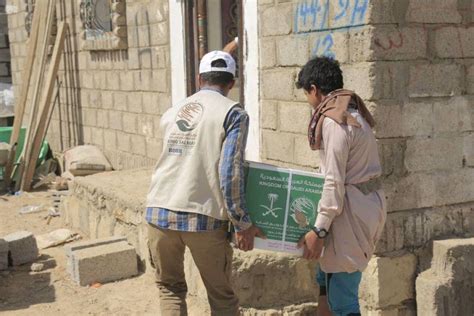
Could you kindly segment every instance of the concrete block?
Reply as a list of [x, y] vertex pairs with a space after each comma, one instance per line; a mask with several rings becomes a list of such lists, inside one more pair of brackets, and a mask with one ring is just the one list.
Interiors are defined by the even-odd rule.
[[127, 111], [127, 93], [123, 92], [116, 92], [114, 93], [113, 94], [113, 109], [119, 111]]
[[377, 138], [388, 138], [399, 137], [403, 136], [402, 127], [402, 107], [397, 104], [399, 103], [377, 101], [376, 103], [366, 103], [367, 107], [371, 110], [373, 115], [376, 122], [376, 125], [374, 130]]
[[310, 55], [311, 57], [324, 55], [325, 56], [336, 58], [340, 63], [344, 63], [349, 61], [349, 33], [345, 31], [340, 30], [337, 32], [333, 32], [329, 31], [312, 33], [309, 36], [309, 43]]
[[474, 201], [474, 192], [472, 179], [474, 179], [474, 169], [470, 168], [461, 168], [446, 172], [435, 174], [436, 187], [435, 202], [433, 205], [446, 205]]
[[137, 114], [131, 113], [123, 113], [123, 130], [126, 132], [135, 134], [136, 132], [137, 134], [137, 126], [138, 118]]
[[409, 306], [400, 306], [389, 308], [377, 310], [361, 310], [361, 314], [363, 315], [370, 316], [416, 316], [416, 310], [415, 306]]
[[0, 239], [0, 270], [4, 270], [8, 268], [8, 259], [9, 247], [8, 242], [3, 239]]
[[134, 247], [125, 242], [117, 242], [113, 243], [73, 251], [72, 255], [74, 267], [76, 273], [75, 280], [81, 286], [89, 285], [96, 282], [104, 283], [118, 280], [134, 276], [138, 273], [137, 266], [137, 255]]
[[308, 40], [306, 37], [286, 36], [287, 37], [278, 38], [276, 39], [277, 55], [277, 61], [278, 65], [285, 66], [303, 66], [308, 60], [309, 55]]
[[151, 92], [129, 92], [128, 95], [128, 112], [135, 113], [143, 113], [144, 111], [143, 103], [142, 98], [144, 94], [147, 94]]
[[405, 154], [405, 166], [409, 172], [425, 171], [446, 170], [461, 168], [463, 163], [463, 137], [440, 137], [438, 138], [425, 138], [427, 139], [416, 138], [407, 140], [407, 146]]
[[415, 298], [415, 282], [417, 262], [417, 257], [411, 253], [396, 257], [375, 257], [371, 259], [366, 270], [364, 271], [360, 287], [360, 299], [368, 310], [375, 310], [393, 306], [400, 305], [405, 301]]
[[388, 176], [401, 177], [406, 174], [406, 169], [404, 164], [405, 160], [406, 143], [406, 139], [400, 138], [390, 139], [379, 139], [377, 143], [378, 145], [378, 150], [384, 176]]
[[451, 97], [448, 102], [444, 100], [433, 103], [433, 110], [434, 120], [433, 122], [434, 132], [457, 132], [472, 131], [474, 127], [473, 117], [471, 114], [473, 107], [473, 102], [472, 98], [464, 97]]
[[435, 176], [429, 173], [413, 173], [399, 177], [393, 177], [384, 181], [384, 188], [387, 198], [387, 209], [391, 211], [407, 210], [425, 207], [430, 207], [435, 205], [436, 184], [436, 180]]
[[463, 58], [474, 57], [474, 27], [457, 27], [450, 26], [438, 29], [434, 32], [434, 39], [435, 43], [434, 46], [436, 55], [441, 58]]
[[124, 71], [126, 72], [121, 72], [119, 73], [120, 85], [120, 89], [122, 90], [129, 91], [133, 91], [134, 89], [134, 76], [132, 71]]
[[467, 93], [470, 94], [474, 94], [474, 64], [467, 66], [466, 77]]
[[261, 101], [261, 127], [267, 129], [271, 129], [276, 130], [278, 126], [278, 104], [276, 101], [262, 100]]
[[160, 114], [159, 101], [158, 102], [159, 97], [159, 93], [143, 93], [142, 96], [143, 109], [144, 113], [149, 114], [157, 115]]
[[267, 68], [274, 67], [276, 64], [276, 53], [275, 42], [273, 38], [268, 39], [263, 37], [260, 41], [260, 48], [259, 52], [260, 52], [259, 56], [260, 60], [260, 66], [263, 68]]
[[116, 132], [115, 130], [105, 129], [104, 132], [104, 148], [106, 149], [113, 150], [117, 148], [117, 137]]
[[401, 122], [402, 129], [402, 136], [427, 136], [432, 134], [434, 129], [433, 122], [433, 104], [430, 102], [419, 102], [415, 103], [406, 103], [403, 105]]
[[[376, 248], [376, 254], [379, 255], [389, 254], [404, 248], [420, 248], [426, 245], [430, 241], [434, 239], [459, 234], [463, 234], [467, 227], [473, 227], [468, 218], [474, 215], [471, 209], [472, 203], [465, 206], [446, 206], [427, 209], [423, 211], [414, 212], [410, 210], [398, 212], [389, 212], [384, 230]], [[473, 229], [467, 230], [474, 231]]]
[[121, 130], [123, 129], [122, 118], [122, 113], [118, 111], [115, 111], [111, 110], [113, 111], [108, 111], [108, 117], [109, 127], [112, 129], [117, 130]]
[[147, 137], [153, 137], [154, 133], [154, 117], [152, 116], [142, 114], [138, 116], [138, 124], [139, 134], [144, 136]]
[[130, 152], [131, 150], [131, 135], [126, 133], [121, 132], [117, 132], [118, 145], [118, 149], [121, 151], [126, 152]]
[[118, 72], [109, 71], [106, 73], [107, 83], [107, 89], [109, 90], [113, 90], [115, 91], [120, 90], [120, 78]]
[[351, 60], [356, 62], [363, 61], [386, 60], [407, 60], [412, 59], [425, 58], [427, 53], [427, 31], [420, 27], [404, 27], [400, 28], [395, 26], [377, 26], [375, 27], [368, 27], [350, 33], [350, 46]]
[[320, 167], [321, 163], [320, 152], [311, 150], [308, 140], [307, 136], [295, 136], [295, 146], [294, 150], [295, 150], [294, 154], [295, 160], [294, 162], [299, 165], [308, 167], [312, 168], [316, 168]]
[[306, 103], [295, 103], [279, 102], [279, 127], [280, 131], [285, 132], [290, 132], [303, 134], [307, 135], [307, 127], [311, 118], [311, 111], [310, 106]]
[[126, 237], [122, 236], [113, 236], [111, 237], [105, 238], [92, 240], [88, 240], [77, 242], [64, 246], [64, 249], [66, 253], [67, 258], [68, 257], [72, 256], [73, 252], [75, 251], [93, 247], [110, 244], [125, 241], [127, 241]]
[[261, 83], [263, 96], [266, 99], [270, 99], [285, 100], [292, 101], [294, 98], [294, 85], [295, 83], [296, 71], [291, 69], [280, 69], [282, 70], [263, 71]]
[[394, 0], [381, 0], [377, 1], [369, 1], [368, 16], [368, 24], [382, 24], [395, 23], [400, 21], [397, 12], [398, 7], [396, 5], [398, 1]]
[[465, 165], [470, 167], [474, 167], [474, 134], [469, 134], [464, 137], [463, 146], [463, 158]]
[[461, 23], [462, 18], [458, 11], [458, 0], [411, 0], [409, 3], [405, 18], [407, 22], [430, 23], [436, 24], [441, 23]]
[[91, 143], [98, 146], [98, 147], [103, 148], [104, 146], [104, 129], [103, 129], [99, 127], [92, 127], [91, 130], [91, 136], [92, 138]]
[[261, 28], [261, 32], [262, 36], [283, 35], [287, 35], [292, 31], [293, 23], [293, 6], [290, 4], [286, 4], [284, 5], [279, 5], [274, 7], [270, 7], [266, 9], [260, 14]]
[[161, 154], [163, 146], [162, 140], [160, 139], [152, 138], [148, 138], [146, 141], [146, 154], [148, 158], [155, 159], [155, 160], [159, 158]]
[[8, 244], [10, 256], [11, 263], [15, 266], [20, 265], [31, 262], [37, 259], [39, 254], [37, 245], [36, 240], [34, 236], [31, 232], [23, 231], [19, 231], [8, 235], [3, 238]]
[[[232, 283], [238, 297], [241, 305], [256, 308], [274, 308], [277, 301], [280, 306], [290, 305], [305, 302], [313, 302], [317, 300], [318, 290], [317, 284], [314, 281], [316, 269], [316, 262], [303, 260], [295, 256], [291, 256], [279, 253], [257, 250], [247, 253], [239, 251], [234, 251], [233, 262]], [[193, 262], [189, 251], [185, 252], [185, 273], [188, 286], [190, 293], [197, 296], [203, 300], [206, 300], [206, 292], [198, 271]], [[293, 287], [297, 287], [299, 291], [291, 291]], [[286, 315], [299, 315], [297, 312], [293, 314], [283, 314]]]
[[83, 120], [84, 118], [83, 124], [87, 126], [97, 126], [97, 111], [94, 109], [84, 109], [83, 114]]
[[406, 94], [406, 88], [400, 87], [400, 83], [406, 82], [403, 77], [404, 67], [400, 63], [392, 62], [363, 62], [359, 63], [342, 65], [342, 68], [344, 76], [344, 82], [345, 88], [350, 89], [355, 91], [365, 100], [395, 99], [400, 94]]
[[261, 158], [268, 159], [277, 160], [287, 162], [293, 162], [294, 144], [294, 135], [286, 133], [276, 132], [271, 131], [267, 130], [263, 130], [262, 136], [263, 146], [263, 157]]
[[474, 238], [469, 238], [465, 239], [452, 239], [448, 240], [434, 241], [433, 246], [433, 255], [432, 264], [430, 269], [420, 274], [416, 281], [416, 285], [417, 311], [419, 316], [431, 315], [438, 315], [442, 316], [455, 315], [470, 315], [474, 314], [474, 302], [472, 299], [474, 292], [474, 279], [473, 275], [474, 267]]
[[89, 100], [91, 108], [101, 108], [102, 106], [102, 100], [101, 91], [94, 90], [90, 90]]
[[153, 25], [149, 25], [151, 38], [151, 46], [155, 46], [164, 45], [168, 43], [169, 37], [169, 32], [168, 25], [167, 21], [162, 23], [155, 24]]
[[131, 151], [136, 154], [139, 155], [146, 156], [146, 141], [144, 136], [140, 135], [131, 135]]
[[410, 67], [409, 74], [408, 93], [409, 97], [434, 97], [460, 95], [463, 89], [462, 80], [462, 70], [460, 65], [449, 63], [442, 64], [424, 64], [414, 65]]

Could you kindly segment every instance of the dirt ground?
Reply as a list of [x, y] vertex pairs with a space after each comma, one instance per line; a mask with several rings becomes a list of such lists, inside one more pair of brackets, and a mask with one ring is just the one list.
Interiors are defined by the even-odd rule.
[[[76, 286], [66, 271], [66, 257], [62, 245], [52, 248], [40, 250], [40, 256], [35, 262], [44, 263], [44, 269], [40, 272], [30, 272], [31, 263], [4, 271], [0, 271], [0, 314], [13, 315], [159, 315], [159, 302], [151, 271], [130, 279], [104, 284], [97, 288]], [[47, 233], [59, 228], [65, 228], [60, 217], [53, 218], [49, 224], [45, 218], [47, 212], [19, 215], [19, 209], [24, 205], [52, 205], [51, 192], [37, 192], [14, 196], [0, 195], [0, 237], [19, 230], [28, 230], [36, 235]], [[198, 302], [195, 297], [188, 297], [188, 307], [190, 315], [208, 315], [208, 306]]]

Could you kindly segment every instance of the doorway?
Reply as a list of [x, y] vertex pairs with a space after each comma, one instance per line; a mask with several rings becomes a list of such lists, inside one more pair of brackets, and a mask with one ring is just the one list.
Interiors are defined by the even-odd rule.
[[[198, 90], [198, 77], [199, 61], [207, 52], [215, 50], [222, 50], [225, 45], [230, 42], [236, 37], [243, 38], [242, 10], [242, 1], [234, 0], [187, 0], [185, 3], [184, 14], [185, 18], [186, 66], [186, 77], [191, 79], [187, 81], [187, 94], [188, 96], [194, 93]], [[236, 83], [228, 97], [244, 105], [243, 90], [243, 57], [241, 45], [239, 47], [233, 55], [237, 64]]]

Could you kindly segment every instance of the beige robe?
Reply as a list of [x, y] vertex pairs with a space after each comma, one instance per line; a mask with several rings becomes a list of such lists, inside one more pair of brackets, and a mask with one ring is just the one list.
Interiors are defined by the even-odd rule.
[[375, 137], [369, 125], [356, 110], [349, 109], [351, 115], [356, 118], [361, 125], [361, 128], [345, 125], [340, 125], [330, 118], [325, 118], [323, 124], [323, 145], [321, 151], [321, 170], [325, 176], [325, 182], [321, 199], [318, 208], [318, 214], [315, 226], [319, 228], [325, 228], [330, 232], [325, 242], [325, 246], [320, 261], [321, 268], [325, 273], [364, 271], [375, 249], [375, 244], [380, 237], [386, 218], [386, 205], [384, 191], [380, 190], [365, 195], [351, 184], [361, 183], [381, 175], [381, 169]]

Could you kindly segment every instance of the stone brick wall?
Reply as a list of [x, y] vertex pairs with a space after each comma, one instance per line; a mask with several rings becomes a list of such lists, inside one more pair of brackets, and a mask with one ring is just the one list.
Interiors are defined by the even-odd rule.
[[8, 34], [8, 17], [5, 10], [6, 8], [6, 0], [0, 0], [0, 83], [11, 83], [10, 54]]
[[[74, 0], [58, 1], [56, 13], [59, 20], [66, 20], [69, 24], [69, 31], [67, 35], [65, 49], [58, 78], [59, 90], [56, 94], [56, 104], [48, 135], [48, 139], [54, 151], [61, 151], [79, 144], [94, 144], [102, 149], [116, 169], [126, 169], [153, 165], [158, 157], [162, 141], [158, 131], [158, 126], [161, 115], [170, 105], [170, 77], [168, 15], [168, 1], [160, 0], [126, 1], [126, 8], [128, 39], [128, 50], [90, 51], [82, 49], [80, 34], [83, 30], [82, 23], [79, 16], [79, 2]], [[28, 37], [24, 26], [26, 5], [24, 0], [8, 0], [12, 61], [13, 80], [15, 87], [19, 87], [27, 46]]]
[[[302, 1], [259, 0], [259, 15], [262, 149], [261, 153], [263, 161], [300, 168], [315, 168], [318, 164], [318, 154], [310, 151], [306, 139], [306, 132], [310, 114], [303, 92], [294, 88], [295, 78], [300, 68], [313, 55], [333, 56], [341, 62], [344, 75], [345, 87], [354, 90], [366, 101], [377, 121], [376, 131], [383, 168], [383, 174], [389, 214], [383, 238], [378, 244], [377, 255], [395, 258], [379, 266], [380, 259], [370, 264], [389, 273], [399, 267], [408, 292], [393, 296], [400, 288], [388, 287], [383, 277], [365, 280], [364, 287], [378, 292], [377, 297], [403, 297], [403, 299], [380, 300], [372, 305], [369, 292], [366, 308], [377, 316], [382, 309], [403, 313], [414, 310], [414, 270], [428, 268], [431, 256], [429, 248], [433, 239], [474, 235], [474, 87], [474, 46], [473, 1], [441, 0], [384, 0]], [[414, 254], [416, 259], [404, 260]]]

